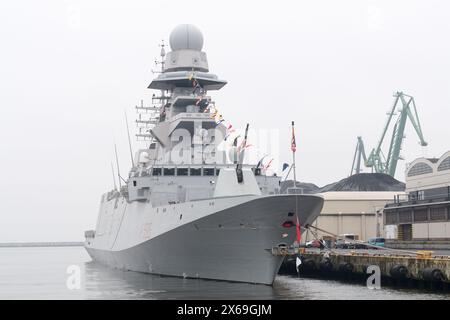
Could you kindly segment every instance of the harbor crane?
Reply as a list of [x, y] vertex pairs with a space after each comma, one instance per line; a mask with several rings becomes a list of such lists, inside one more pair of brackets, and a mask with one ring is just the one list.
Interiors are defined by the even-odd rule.
[[[414, 99], [413, 97], [402, 92], [396, 92], [394, 95], [395, 100], [391, 111], [387, 114], [388, 118], [376, 147], [372, 149], [368, 157], [366, 155], [363, 141], [361, 136], [357, 137], [357, 145], [355, 151], [352, 165], [351, 174], [356, 174], [361, 172], [361, 158], [363, 158], [365, 167], [372, 168], [372, 172], [380, 173], [384, 173], [394, 177], [396, 171], [398, 160], [402, 160], [400, 153], [402, 146], [403, 139], [405, 138], [404, 133], [407, 119], [409, 119], [415, 130], [419, 138], [421, 147], [429, 145], [424, 139]], [[399, 116], [395, 122], [387, 156], [385, 156], [381, 149], [386, 135], [393, 118], [397, 115], [396, 110], [400, 113]]]

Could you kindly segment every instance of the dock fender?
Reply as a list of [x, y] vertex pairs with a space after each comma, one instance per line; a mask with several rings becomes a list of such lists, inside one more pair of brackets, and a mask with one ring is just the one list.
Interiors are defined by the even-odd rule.
[[330, 258], [324, 258], [319, 264], [320, 271], [321, 270], [327, 272], [331, 272], [333, 269], [333, 265]]
[[354, 269], [354, 265], [352, 263], [348, 262], [340, 262], [338, 266], [338, 271], [344, 273], [352, 273]]
[[301, 267], [305, 268], [304, 269], [312, 271], [316, 269], [316, 264], [314, 260], [312, 259], [302, 259], [302, 262]]
[[402, 279], [407, 278], [408, 274], [408, 268], [405, 266], [400, 264], [396, 264], [391, 267], [390, 272], [389, 272], [392, 277], [398, 279]]
[[422, 270], [420, 272], [422, 279], [428, 281], [437, 282], [444, 281], [445, 279], [445, 274], [438, 268], [429, 267]]

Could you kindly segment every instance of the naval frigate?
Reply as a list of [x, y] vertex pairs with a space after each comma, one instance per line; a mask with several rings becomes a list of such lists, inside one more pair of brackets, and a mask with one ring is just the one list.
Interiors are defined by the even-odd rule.
[[316, 195], [304, 195], [294, 189], [287, 194], [280, 194], [280, 177], [275, 174], [268, 174], [260, 164], [244, 164], [244, 155], [247, 149], [247, 127], [243, 138], [232, 134], [224, 122], [208, 92], [221, 89], [227, 82], [210, 73], [206, 53], [202, 51], [203, 36], [200, 30], [192, 25], [179, 25], [172, 32], [169, 39], [171, 51], [166, 54], [164, 44], [161, 45], [161, 70], [148, 87], [159, 93], [152, 96], [153, 106], [136, 106], [140, 113], [136, 122], [140, 126], [137, 136], [145, 140], [145, 147], [137, 151], [132, 159], [132, 167], [122, 185], [102, 195], [96, 228], [85, 232], [85, 248], [93, 260], [114, 268], [162, 275], [266, 284], [272, 285], [284, 257], [272, 254], [272, 248], [289, 246], [296, 240], [297, 226], [310, 224], [318, 217], [323, 205], [323, 199]]

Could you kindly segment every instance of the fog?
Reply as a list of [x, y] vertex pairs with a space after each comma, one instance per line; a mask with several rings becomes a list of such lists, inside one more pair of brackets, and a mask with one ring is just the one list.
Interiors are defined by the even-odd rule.
[[402, 153], [405, 160], [399, 163], [396, 178], [404, 181], [405, 164], [421, 156], [438, 157], [449, 149], [450, 92], [449, 87], [450, 63], [450, 5], [444, 1], [176, 1], [2, 1], [0, 8], [0, 121], [1, 155], [0, 242], [29, 241], [82, 241], [84, 230], [94, 228], [101, 194], [113, 187], [110, 164], [113, 159], [113, 141], [117, 141], [122, 175], [126, 175], [130, 162], [123, 114], [125, 109], [131, 120], [135, 114], [133, 108], [142, 99], [148, 102], [152, 92], [146, 88], [154, 76], [151, 72], [161, 39], [167, 40], [172, 29], [179, 23], [193, 23], [202, 30], [211, 72], [229, 82], [222, 90], [210, 93], [226, 119], [236, 127], [243, 127], [248, 120], [254, 129], [280, 130], [280, 162], [290, 162], [290, 120], [296, 120], [298, 180], [324, 185], [349, 176], [357, 136], [362, 135], [368, 152], [377, 143], [393, 101], [392, 92], [401, 91], [414, 96], [428, 148], [422, 148], [412, 127], [408, 122]]

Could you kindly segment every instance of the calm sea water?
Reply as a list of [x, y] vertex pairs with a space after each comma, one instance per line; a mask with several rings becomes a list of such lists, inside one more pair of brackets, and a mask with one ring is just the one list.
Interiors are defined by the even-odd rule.
[[[273, 286], [245, 284], [195, 279], [186, 279], [171, 277], [164, 277], [132, 272], [113, 270], [91, 262], [90, 258], [82, 247], [35, 247], [31, 248], [0, 248], [0, 299], [347, 299], [450, 299], [450, 294], [423, 292], [413, 290], [386, 288], [378, 290], [371, 290], [362, 285], [345, 283], [338, 281], [310, 279], [282, 276], [278, 276]], [[66, 283], [69, 276], [67, 270], [69, 266], [78, 266], [81, 274], [80, 289], [69, 289]]]

